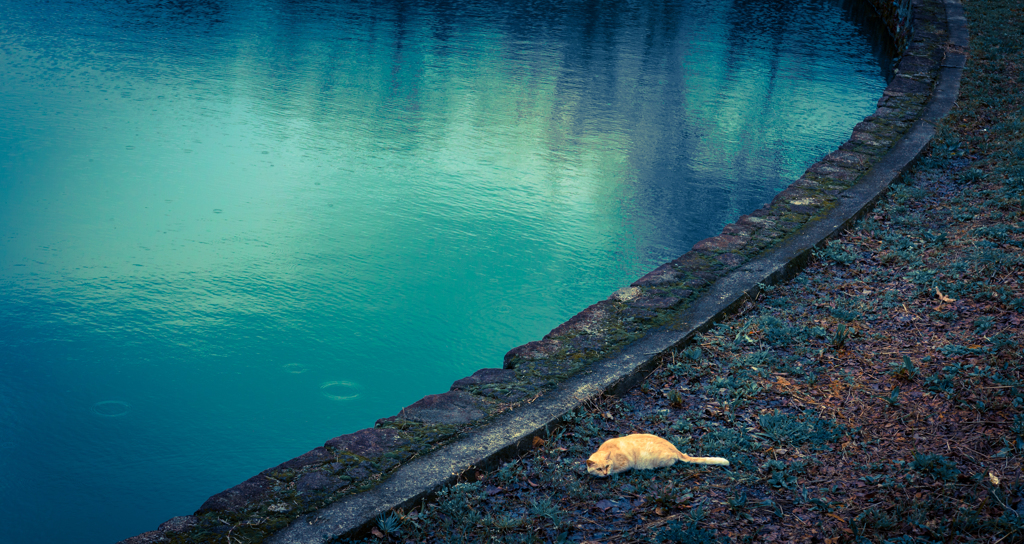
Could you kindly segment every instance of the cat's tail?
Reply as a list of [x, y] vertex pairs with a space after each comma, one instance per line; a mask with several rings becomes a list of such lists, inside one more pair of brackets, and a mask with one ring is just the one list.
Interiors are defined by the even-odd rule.
[[720, 465], [728, 466], [730, 464], [728, 460], [720, 457], [692, 457], [686, 454], [680, 453], [679, 460], [686, 462], [699, 464]]

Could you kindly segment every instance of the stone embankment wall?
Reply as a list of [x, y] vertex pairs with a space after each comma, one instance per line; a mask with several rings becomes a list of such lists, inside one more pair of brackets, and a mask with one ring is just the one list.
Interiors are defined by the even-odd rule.
[[408, 506], [467, 473], [517, 449], [571, 409], [602, 393], [620, 391], [637, 382], [649, 371], [655, 354], [680, 345], [758, 290], [758, 285], [788, 278], [806, 262], [812, 248], [851, 223], [919, 153], [933, 133], [932, 123], [944, 115], [955, 96], [967, 40], [958, 0], [868, 0], [885, 20], [901, 58], [894, 77], [878, 102], [877, 111], [856, 126], [847, 142], [815, 164], [768, 204], [725, 227], [720, 235], [698, 242], [689, 253], [654, 270], [554, 329], [544, 338], [508, 351], [502, 368], [483, 369], [454, 383], [448, 392], [425, 397], [393, 416], [377, 420], [375, 427], [334, 438], [314, 450], [272, 468], [210, 498], [192, 515], [173, 518], [154, 530], [128, 539], [121, 544], [145, 544], [161, 542], [326, 542], [364, 528], [383, 510]]
[[889, 32], [897, 51], [902, 52], [906, 49], [910, 42], [911, 36], [911, 22], [912, 4], [911, 0], [866, 0], [881, 17]]

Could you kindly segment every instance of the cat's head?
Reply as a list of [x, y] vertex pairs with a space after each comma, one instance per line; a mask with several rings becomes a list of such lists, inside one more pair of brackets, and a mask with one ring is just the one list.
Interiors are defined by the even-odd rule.
[[597, 452], [590, 457], [586, 462], [588, 473], [597, 477], [607, 477], [611, 471], [612, 465], [612, 461], [609, 455], [603, 452]]

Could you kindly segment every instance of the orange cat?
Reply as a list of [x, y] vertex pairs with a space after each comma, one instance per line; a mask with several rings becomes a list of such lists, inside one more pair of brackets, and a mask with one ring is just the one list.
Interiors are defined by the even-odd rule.
[[713, 457], [691, 457], [678, 451], [676, 447], [663, 438], [648, 434], [634, 434], [605, 441], [587, 461], [587, 469], [590, 474], [599, 477], [604, 477], [631, 469], [650, 469], [670, 466], [678, 460], [693, 463], [717, 465], [729, 465], [729, 461], [723, 458]]

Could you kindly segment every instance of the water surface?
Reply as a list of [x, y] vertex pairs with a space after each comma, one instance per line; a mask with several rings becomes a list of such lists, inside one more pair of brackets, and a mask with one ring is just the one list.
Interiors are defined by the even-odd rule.
[[178, 1], [24, 0], [0, 3], [0, 493], [0, 531], [6, 542], [111, 542], [154, 528], [168, 517], [191, 513], [209, 496], [334, 437], [366, 426], [480, 368], [499, 366], [506, 350], [531, 340], [759, 206], [847, 138], [853, 125], [872, 111], [885, 83], [886, 55], [865, 19], [837, 0], [433, 1]]

